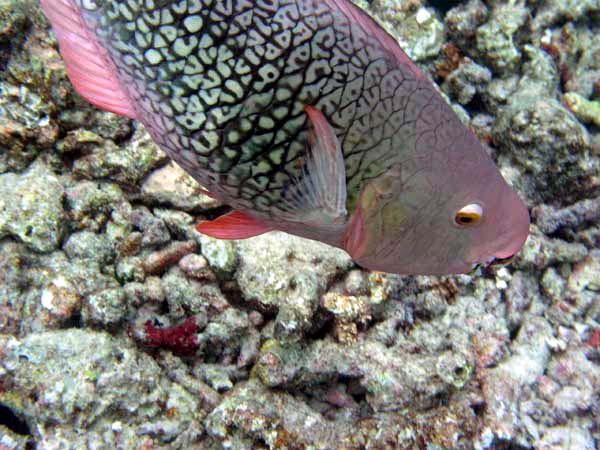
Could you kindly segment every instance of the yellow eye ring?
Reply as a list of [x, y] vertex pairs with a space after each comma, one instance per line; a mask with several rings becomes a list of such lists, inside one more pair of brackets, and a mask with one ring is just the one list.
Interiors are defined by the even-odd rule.
[[472, 203], [474, 204], [469, 204], [460, 209], [455, 215], [454, 220], [455, 224], [461, 227], [468, 227], [473, 226], [479, 223], [483, 216], [483, 210], [482, 206], [476, 203]]

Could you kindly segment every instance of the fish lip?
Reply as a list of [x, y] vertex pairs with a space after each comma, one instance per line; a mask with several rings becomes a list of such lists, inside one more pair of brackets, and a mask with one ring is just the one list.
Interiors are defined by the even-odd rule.
[[517, 253], [513, 253], [513, 254], [507, 257], [494, 257], [491, 262], [488, 263], [488, 267], [495, 266], [501, 266], [506, 265], [512, 262], [516, 254]]
[[488, 269], [493, 268], [499, 266], [504, 266], [512, 262], [517, 252], [513, 253], [513, 254], [506, 257], [491, 257], [484, 261], [480, 261], [478, 262], [472, 263], [471, 268], [471, 272], [475, 271], [479, 268]]

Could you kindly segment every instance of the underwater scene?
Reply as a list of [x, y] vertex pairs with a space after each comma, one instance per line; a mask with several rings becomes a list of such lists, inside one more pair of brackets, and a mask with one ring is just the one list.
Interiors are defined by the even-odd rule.
[[0, 450], [59, 449], [236, 449], [592, 450], [600, 448], [600, 0], [0, 0]]

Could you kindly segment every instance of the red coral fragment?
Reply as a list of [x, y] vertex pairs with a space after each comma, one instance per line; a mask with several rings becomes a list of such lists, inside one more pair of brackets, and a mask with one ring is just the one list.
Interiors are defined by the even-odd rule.
[[146, 334], [146, 338], [144, 344], [150, 347], [155, 347], [169, 349], [175, 353], [187, 355], [193, 354], [199, 347], [197, 336], [198, 327], [194, 317], [190, 317], [180, 324], [172, 327], [156, 327], [151, 321], [147, 321], [144, 325], [144, 329]]
[[593, 329], [590, 337], [587, 342], [588, 345], [595, 348], [600, 348], [600, 328], [597, 328]]

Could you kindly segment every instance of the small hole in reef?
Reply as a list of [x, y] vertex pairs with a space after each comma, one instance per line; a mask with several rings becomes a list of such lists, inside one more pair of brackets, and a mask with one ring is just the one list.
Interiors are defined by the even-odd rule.
[[484, 414], [486, 405], [485, 404], [484, 402], [480, 402], [478, 403], [474, 403], [470, 405], [475, 415], [480, 416]]
[[428, 3], [432, 6], [437, 9], [443, 14], [444, 14], [449, 10], [463, 2], [460, 0], [456, 0], [452, 1], [446, 0], [429, 0]]
[[15, 433], [21, 435], [31, 435], [31, 432], [26, 422], [17, 416], [11, 409], [4, 405], [0, 403], [0, 425], [3, 425]]
[[511, 341], [515, 340], [520, 330], [520, 326], [516, 326], [509, 329], [509, 338]]
[[528, 448], [508, 440], [500, 439], [496, 439], [493, 444], [493, 448], [499, 450], [528, 450]]

